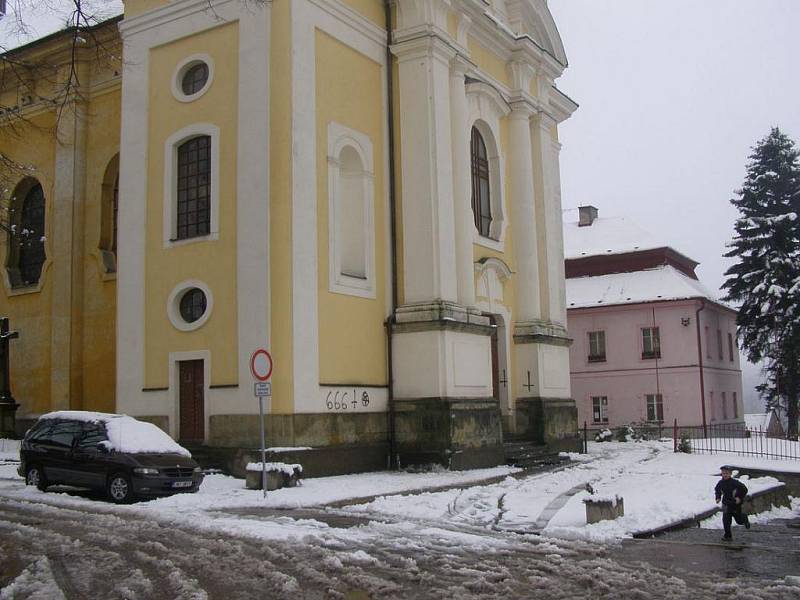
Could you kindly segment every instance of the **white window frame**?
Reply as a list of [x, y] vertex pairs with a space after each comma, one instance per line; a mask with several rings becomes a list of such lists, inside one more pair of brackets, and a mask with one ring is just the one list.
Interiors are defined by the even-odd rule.
[[[662, 356], [660, 338], [660, 326], [648, 326], [642, 327], [640, 335], [642, 347], [642, 360], [647, 360], [660, 359]], [[649, 340], [650, 350], [648, 350], [646, 340]], [[653, 356], [645, 356], [645, 354], [650, 354]], [[649, 334], [645, 335], [647, 331]]]
[[[368, 135], [335, 122], [330, 122], [328, 126], [328, 202], [329, 224], [328, 232], [329, 254], [329, 288], [330, 292], [372, 299], [376, 298], [375, 254], [374, 200], [374, 170], [373, 145]], [[341, 152], [347, 147], [352, 148], [359, 156], [363, 169], [363, 226], [365, 265], [365, 277], [354, 277], [341, 272], [342, 244], [339, 238], [341, 211], [341, 177], [340, 160]]]
[[[588, 338], [588, 343], [589, 347], [587, 357], [588, 362], [592, 363], [595, 362], [606, 362], [606, 349], [605, 330], [595, 330], [587, 332]], [[593, 354], [592, 351], [593, 342], [592, 344], [593, 334], [595, 334], [595, 341], [602, 337], [602, 354]], [[599, 344], [595, 343], [596, 347]]]
[[[657, 422], [661, 423], [664, 422], [663, 395], [659, 393], [645, 394], [647, 417], [647, 422]], [[650, 418], [651, 414], [650, 413], [651, 404], [652, 402], [653, 411], [655, 418], [653, 419]]]
[[[607, 396], [591, 396], [592, 410], [592, 418], [594, 424], [606, 424], [609, 422], [608, 413], [608, 400]], [[595, 408], [595, 404], [597, 404], [597, 408]]]
[[[170, 135], [165, 142], [164, 149], [163, 230], [163, 247], [167, 248], [194, 243], [217, 240], [219, 236], [219, 202], [220, 168], [219, 164], [220, 146], [220, 131], [217, 126], [209, 123], [194, 123]], [[178, 149], [182, 144], [190, 139], [202, 135], [209, 136], [211, 145], [210, 155], [211, 163], [210, 213], [209, 234], [177, 240], [177, 181]]]
[[[214, 78], [214, 63], [211, 57], [207, 54], [194, 54], [183, 59], [176, 65], [171, 82], [171, 90], [174, 97], [178, 101], [186, 103], [194, 101], [204, 95], [210, 87]], [[198, 63], [205, 63], [208, 70], [208, 77], [203, 87], [193, 94], [189, 95], [183, 93], [182, 86], [182, 80], [187, 71]]]
[[[480, 133], [486, 146], [489, 167], [490, 207], [492, 219], [489, 237], [482, 236], [476, 227], [472, 227], [473, 243], [500, 252], [504, 252], [506, 233], [509, 222], [505, 196], [505, 167], [500, 145], [500, 121], [510, 113], [509, 106], [497, 90], [482, 81], [466, 84], [469, 112], [468, 135], [475, 126]], [[471, 196], [463, 201], [470, 204]], [[471, 175], [471, 162], [467, 167]], [[470, 184], [469, 193], [471, 195], [472, 189]]]
[[[168, 297], [166, 309], [171, 324], [178, 330], [184, 332], [189, 332], [200, 328], [207, 322], [211, 315], [214, 304], [214, 299], [211, 290], [208, 285], [201, 281], [197, 280], [186, 280], [175, 286]], [[194, 288], [198, 288], [206, 295], [206, 310], [200, 318], [190, 323], [184, 320], [180, 312], [180, 302], [184, 294]]]

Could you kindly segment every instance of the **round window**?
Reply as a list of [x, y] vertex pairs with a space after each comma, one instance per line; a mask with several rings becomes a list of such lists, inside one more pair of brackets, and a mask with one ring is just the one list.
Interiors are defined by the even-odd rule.
[[204, 62], [197, 62], [189, 67], [184, 73], [181, 79], [181, 89], [184, 95], [191, 96], [201, 91], [207, 83], [209, 75], [208, 65]]
[[184, 321], [188, 323], [193, 323], [200, 319], [205, 314], [207, 306], [206, 294], [200, 288], [191, 288], [182, 295], [179, 305], [179, 312]]

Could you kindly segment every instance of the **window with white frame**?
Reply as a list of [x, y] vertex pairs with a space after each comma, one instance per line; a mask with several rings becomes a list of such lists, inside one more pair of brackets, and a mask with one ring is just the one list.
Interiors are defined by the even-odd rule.
[[605, 332], [601, 330], [602, 331], [594, 331], [588, 332], [589, 344], [588, 362], [602, 362], [606, 360]]
[[217, 239], [219, 218], [219, 128], [210, 124], [193, 124], [171, 135], [165, 143], [164, 220], [164, 242], [166, 246], [198, 241]]
[[594, 396], [591, 398], [592, 402], [592, 407], [593, 423], [608, 423], [608, 400], [606, 396]]
[[659, 327], [646, 327], [641, 329], [642, 339], [642, 359], [646, 359], [661, 358], [660, 336]]
[[662, 394], [647, 394], [646, 398], [647, 420], [653, 422], [663, 422], [664, 418], [663, 407], [663, 398]]
[[329, 243], [329, 289], [333, 292], [375, 298], [374, 231], [374, 183], [372, 143], [367, 135], [334, 122], [328, 125]]

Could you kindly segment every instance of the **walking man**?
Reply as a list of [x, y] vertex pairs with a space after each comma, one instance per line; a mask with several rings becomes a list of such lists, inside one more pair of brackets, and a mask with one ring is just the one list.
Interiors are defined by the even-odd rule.
[[732, 540], [731, 528], [732, 520], [735, 520], [737, 524], [744, 525], [746, 529], [750, 529], [750, 523], [747, 515], [742, 513], [742, 504], [747, 494], [748, 490], [744, 484], [737, 479], [732, 479], [732, 467], [725, 465], [720, 467], [721, 479], [715, 486], [715, 495], [717, 504], [722, 503], [724, 533], [723, 540], [728, 541]]

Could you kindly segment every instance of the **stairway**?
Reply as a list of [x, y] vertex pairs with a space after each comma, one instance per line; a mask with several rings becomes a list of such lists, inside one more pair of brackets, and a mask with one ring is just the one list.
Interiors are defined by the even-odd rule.
[[505, 461], [507, 465], [514, 466], [521, 468], [534, 470], [548, 467], [560, 464], [569, 460], [568, 458], [561, 458], [558, 452], [551, 449], [545, 444], [541, 444], [527, 440], [519, 439], [511, 439], [504, 442]]

